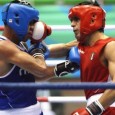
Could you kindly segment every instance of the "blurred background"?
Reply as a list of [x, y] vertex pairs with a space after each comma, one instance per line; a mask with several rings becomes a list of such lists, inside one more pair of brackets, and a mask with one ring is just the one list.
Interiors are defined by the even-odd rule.
[[[85, 0], [26, 0], [28, 1], [36, 8], [37, 8], [40, 13], [40, 20], [44, 22], [49, 25], [66, 25], [70, 26], [70, 22], [68, 19], [68, 12], [70, 8], [71, 7], [76, 4]], [[42, 103], [42, 107], [45, 113], [45, 115], [70, 115], [70, 113], [74, 110], [79, 107], [84, 107], [85, 105], [85, 103], [74, 103], [68, 102], [70, 103]], [[48, 44], [62, 43], [66, 43], [75, 39], [72, 31], [67, 30], [65, 31], [52, 31], [52, 32], [51, 36], [47, 37], [48, 38], [44, 41]], [[102, 6], [105, 10], [107, 14], [106, 15], [106, 25], [115, 25], [115, 0], [97, 0]], [[55, 90], [48, 91], [38, 91], [38, 96], [84, 96], [84, 92], [81, 90], [60, 90], [53, 91]], [[55, 81], [62, 82], [71, 82], [76, 81], [76, 83], [80, 81], [80, 71], [78, 71], [73, 74], [70, 74], [62, 78], [55, 78], [50, 80], [49, 82], [57, 82]], [[105, 33], [109, 36], [115, 37], [115, 30], [111, 30], [111, 29], [109, 30], [105, 30]], [[0, 0], [0, 11], [1, 13], [2, 6], [6, 3], [12, 1], [10, 0]], [[0, 26], [4, 25], [3, 24], [1, 18], [1, 14], [0, 16]], [[1, 33], [2, 35], [2, 30]], [[52, 60], [54, 59], [49, 59]], [[61, 58], [60, 60], [62, 60]]]

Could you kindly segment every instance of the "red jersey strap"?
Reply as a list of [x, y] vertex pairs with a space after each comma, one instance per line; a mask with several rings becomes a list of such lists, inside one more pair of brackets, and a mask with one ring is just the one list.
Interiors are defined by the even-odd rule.
[[113, 41], [115, 41], [115, 38], [110, 38], [112, 37], [105, 39], [101, 39], [96, 42], [95, 45], [98, 44], [104, 44], [102, 45], [106, 44], [105, 45], [110, 42]]

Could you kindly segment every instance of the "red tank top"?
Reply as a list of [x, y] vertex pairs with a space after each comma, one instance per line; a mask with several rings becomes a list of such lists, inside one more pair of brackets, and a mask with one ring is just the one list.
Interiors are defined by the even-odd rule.
[[[100, 61], [100, 55], [102, 51], [102, 50], [108, 42], [115, 41], [115, 39], [111, 38], [107, 38], [109, 39], [99, 40], [92, 46], [83, 46], [79, 44], [78, 49], [79, 47], [80, 57], [80, 63], [81, 61], [80, 65], [81, 77], [81, 82], [107, 82], [109, 77], [109, 72], [107, 67], [103, 66], [101, 62]], [[105, 91], [101, 89], [95, 89], [93, 90], [85, 90], [85, 94], [87, 99], [91, 96], [95, 94], [101, 93]]]

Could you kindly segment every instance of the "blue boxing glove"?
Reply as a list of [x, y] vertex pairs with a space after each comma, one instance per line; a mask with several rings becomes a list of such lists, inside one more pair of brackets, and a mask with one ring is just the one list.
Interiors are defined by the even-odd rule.
[[67, 60], [64, 62], [56, 65], [54, 71], [55, 75], [59, 77], [60, 77], [69, 73], [72, 73], [79, 69], [80, 61], [80, 56], [78, 50], [78, 48], [76, 47], [72, 47], [69, 52]]
[[70, 51], [69, 50], [68, 60], [72, 61], [70, 62], [74, 62], [79, 65], [80, 65], [80, 56], [78, 51], [78, 47], [72, 47]]
[[34, 57], [38, 56], [39, 55], [43, 56], [46, 60], [49, 56], [50, 54], [50, 52], [47, 46], [44, 42], [40, 42], [39, 44], [39, 42], [35, 44], [32, 44], [28, 50], [28, 53], [32, 55]]

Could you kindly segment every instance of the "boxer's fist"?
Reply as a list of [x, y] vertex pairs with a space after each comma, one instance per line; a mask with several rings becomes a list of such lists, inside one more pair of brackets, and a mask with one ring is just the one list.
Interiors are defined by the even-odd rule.
[[74, 111], [71, 115], [100, 115], [106, 110], [104, 108], [98, 100], [97, 100], [93, 102], [85, 108], [78, 109]]
[[80, 108], [78, 109], [71, 114], [72, 115], [90, 115], [88, 111], [84, 108]]
[[80, 67], [80, 56], [78, 50], [78, 48], [76, 47], [72, 47], [69, 52], [69, 53], [67, 57], [68, 60], [67, 60], [64, 62], [56, 65], [54, 69], [54, 72], [57, 77], [60, 77], [65, 75], [69, 73], [73, 73], [79, 69]]
[[32, 55], [34, 57], [36, 57], [40, 55], [44, 57], [46, 60], [49, 56], [50, 52], [47, 46], [44, 42], [39, 42], [41, 43], [37, 42], [39, 43], [33, 44], [28, 48], [28, 53]]
[[34, 28], [31, 40], [32, 43], [35, 43], [43, 41], [46, 37], [50, 35], [52, 31], [50, 26], [48, 26], [43, 22], [36, 22]]
[[68, 55], [68, 60], [71, 60], [69, 61], [74, 62], [78, 64], [79, 66], [80, 64], [80, 55], [78, 49], [79, 48], [75, 46], [71, 48]]
[[64, 62], [60, 63], [55, 66], [54, 71], [55, 75], [58, 77], [59, 77], [63, 76], [69, 73], [72, 73], [79, 69], [79, 65], [78, 64], [74, 62], [69, 62], [71, 61], [67, 60]]

